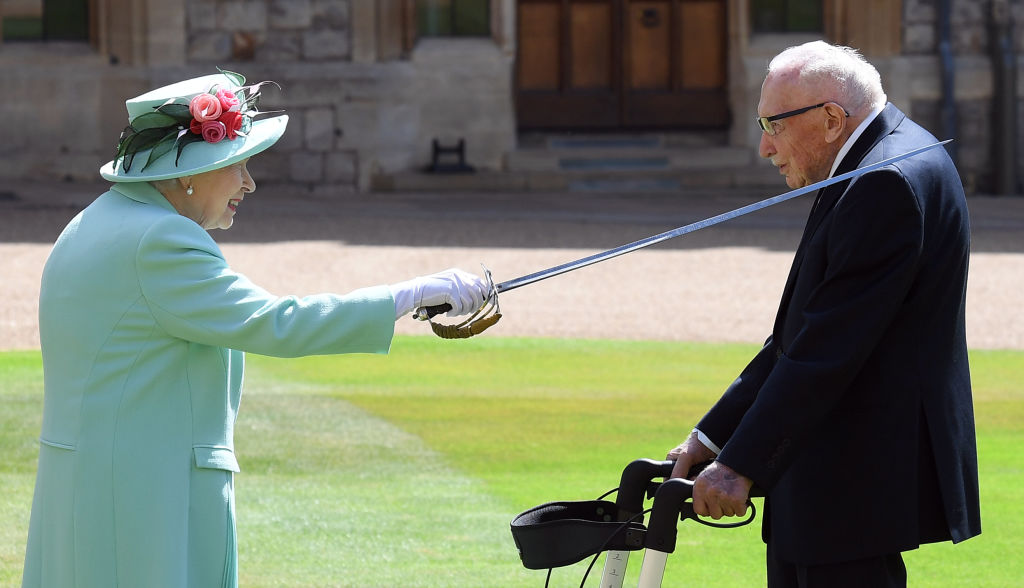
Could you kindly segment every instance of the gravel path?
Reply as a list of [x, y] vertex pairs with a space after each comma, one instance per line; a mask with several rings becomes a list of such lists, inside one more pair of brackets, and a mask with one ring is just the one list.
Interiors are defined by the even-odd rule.
[[[324, 291], [345, 291], [372, 284], [388, 283], [454, 266], [477, 272], [482, 261], [502, 281], [604, 250], [747, 204], [769, 194], [735, 192], [711, 193], [615, 195], [597, 193], [517, 194], [389, 194], [347, 195], [331, 201], [287, 194], [281, 189], [263, 187], [240, 207], [233, 229], [214, 233], [232, 267], [274, 293], [299, 295]], [[505, 317], [484, 336], [541, 336], [736, 342], [762, 342], [769, 332], [810, 201], [798, 199], [663, 244], [504, 294], [500, 302]], [[104, 189], [104, 185], [7, 185], [0, 193], [0, 300], [0, 349], [33, 349], [39, 346], [36, 318], [39, 276], [52, 242], [69, 219]], [[1024, 296], [1024, 198], [972, 198], [973, 243], [968, 298], [968, 344], [973, 348], [1024, 348]], [[395, 328], [402, 334], [428, 334], [428, 326], [404, 317]]]

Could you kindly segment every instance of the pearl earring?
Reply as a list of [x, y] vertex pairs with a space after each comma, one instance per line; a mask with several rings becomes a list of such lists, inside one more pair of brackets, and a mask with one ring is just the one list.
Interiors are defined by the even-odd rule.
[[194, 189], [191, 185], [187, 187], [186, 194], [189, 196], [193, 195]]

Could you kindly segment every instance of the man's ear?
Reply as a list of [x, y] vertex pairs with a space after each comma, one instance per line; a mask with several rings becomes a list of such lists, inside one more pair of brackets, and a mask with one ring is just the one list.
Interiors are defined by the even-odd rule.
[[837, 104], [833, 102], [829, 102], [823, 108], [826, 114], [824, 123], [825, 127], [825, 138], [826, 142], [830, 143], [835, 141], [844, 135], [844, 132], [849, 121], [845, 110]]

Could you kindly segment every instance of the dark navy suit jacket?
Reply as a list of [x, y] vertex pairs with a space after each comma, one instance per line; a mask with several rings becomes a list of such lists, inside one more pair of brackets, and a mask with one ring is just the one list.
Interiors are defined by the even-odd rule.
[[[945, 540], [961, 541], [980, 533], [976, 445], [965, 330], [965, 297], [969, 251], [969, 222], [964, 192], [956, 169], [944, 149], [937, 148], [819, 191], [787, 281], [771, 338], [697, 427], [723, 449], [718, 459], [768, 491], [762, 536], [782, 559], [811, 566], [910, 550], [923, 543]], [[837, 169], [837, 175], [937, 141], [890, 103], [858, 138]]]

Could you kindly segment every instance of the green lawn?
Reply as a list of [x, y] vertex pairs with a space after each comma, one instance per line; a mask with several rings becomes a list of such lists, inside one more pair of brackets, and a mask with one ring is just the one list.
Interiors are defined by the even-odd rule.
[[[623, 466], [638, 457], [660, 458], [681, 439], [755, 351], [753, 346], [482, 337], [467, 341], [444, 341], [431, 337], [399, 337], [390, 356], [343, 356], [280, 360], [250, 355], [235, 444], [243, 472], [236, 478], [242, 586], [544, 586], [544, 573], [521, 568], [507, 524], [518, 512], [548, 500], [589, 500], [616, 486]], [[964, 544], [930, 546], [906, 555], [913, 587], [962, 585], [1000, 587], [1024, 584], [1024, 568], [1016, 554], [1024, 552], [1024, 473], [1019, 451], [1024, 448], [1024, 352], [972, 351], [985, 534]], [[1, 353], [0, 368], [0, 586], [18, 586], [33, 482], [42, 396], [39, 353]], [[681, 523], [677, 552], [670, 556], [665, 585], [763, 586], [763, 550], [757, 524], [738, 530], [709, 529]], [[551, 586], [578, 586], [584, 564], [555, 571]], [[885, 499], [866, 487], [865, 500]], [[599, 563], [587, 586], [597, 586]], [[642, 557], [632, 557], [633, 575]]]

